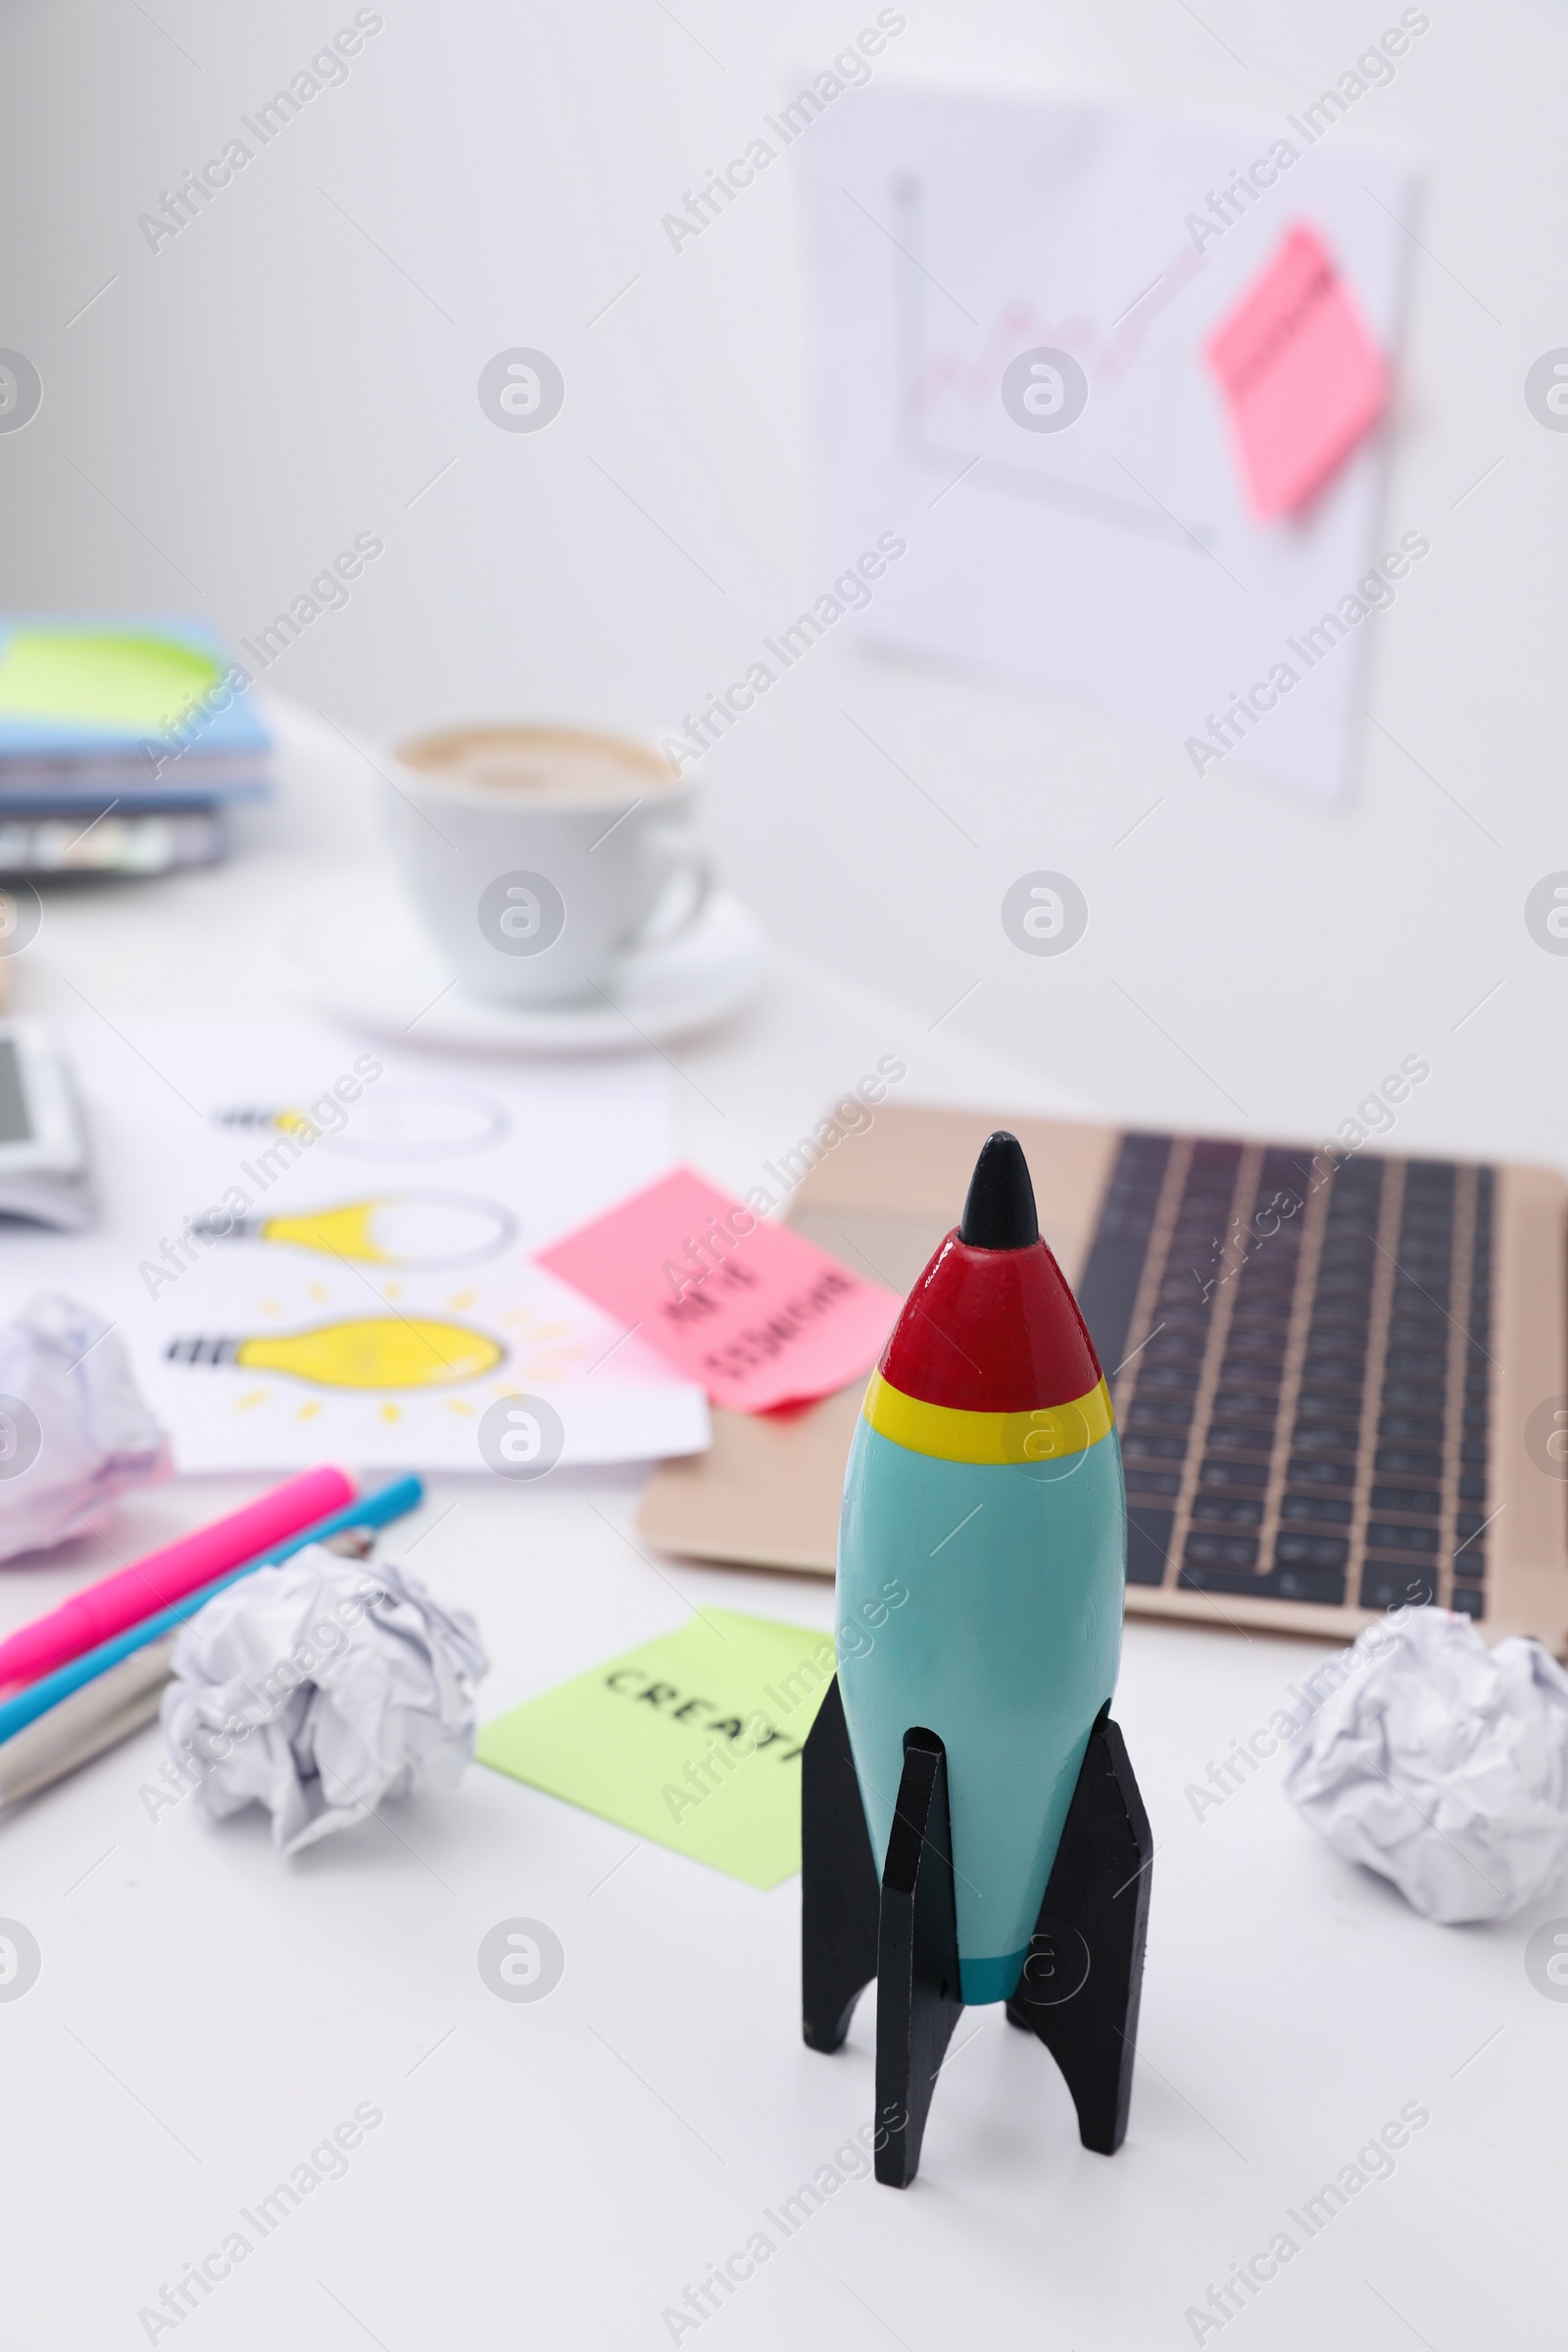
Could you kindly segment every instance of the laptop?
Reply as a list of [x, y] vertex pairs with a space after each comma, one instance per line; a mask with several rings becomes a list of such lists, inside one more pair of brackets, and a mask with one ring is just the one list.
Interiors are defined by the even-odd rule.
[[[1530, 1632], [1557, 1652], [1568, 1644], [1568, 1182], [1545, 1169], [888, 1105], [812, 1164], [792, 1200], [789, 1222], [841, 1260], [905, 1294], [959, 1212], [979, 1144], [999, 1124], [1020, 1136], [1034, 1176], [1042, 1229], [1076, 1293], [1111, 1389], [1127, 1473], [1129, 1612], [1348, 1638], [1394, 1607], [1431, 1602], [1468, 1614], [1487, 1638]], [[711, 1451], [661, 1467], [644, 1497], [639, 1524], [649, 1543], [685, 1557], [832, 1574], [843, 1471], [864, 1383], [820, 1402], [781, 1416], [715, 1415]]]

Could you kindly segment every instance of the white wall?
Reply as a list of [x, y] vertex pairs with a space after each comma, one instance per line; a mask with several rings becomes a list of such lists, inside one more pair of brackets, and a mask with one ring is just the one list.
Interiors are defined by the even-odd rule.
[[[809, 323], [788, 157], [706, 236], [672, 254], [659, 220], [705, 171], [736, 152], [802, 65], [820, 65], [876, 14], [868, 0], [725, 7], [711, 0], [614, 0], [554, 8], [378, 0], [385, 28], [181, 235], [150, 252], [136, 220], [354, 16], [350, 0], [293, 0], [245, 14], [157, 0], [153, 18], [122, 0], [12, 0], [0, 24], [0, 169], [7, 253], [0, 339], [33, 358], [47, 388], [35, 422], [0, 439], [0, 593], [11, 606], [201, 608], [235, 636], [260, 627], [361, 530], [380, 534], [386, 553], [270, 672], [270, 681], [349, 724], [388, 730], [431, 714], [555, 710], [672, 717], [736, 671], [844, 551], [816, 545], [808, 398]], [[1133, 1115], [1322, 1132], [1405, 1054], [1424, 1054], [1434, 1074], [1403, 1112], [1403, 1138], [1568, 1158], [1561, 1080], [1568, 964], [1532, 945], [1521, 916], [1529, 885], [1567, 861], [1560, 668], [1568, 440], [1534, 423], [1521, 397], [1528, 363], [1568, 338], [1563, 120], [1568, 14], [1556, 0], [1431, 0], [1432, 30], [1335, 136], [1403, 146], [1426, 166], [1386, 520], [1433, 537], [1419, 586], [1375, 620], [1362, 789], [1351, 810], [1325, 816], [1219, 773], [1197, 785], [1181, 750], [1035, 694], [824, 646], [710, 757], [714, 823], [732, 878], [790, 942], [912, 1000], [965, 1029]], [[1016, 88], [1066, 82], [1271, 119], [1310, 98], [1399, 14], [1390, 0], [1204, 0], [1197, 15], [1174, 0], [913, 0], [889, 71]], [[1073, 873], [1093, 907], [1088, 937], [1061, 960], [1019, 956], [997, 917], [1005, 884], [1042, 864]], [[521, 343], [552, 353], [567, 379], [566, 408], [545, 433], [503, 435], [479, 412], [475, 380], [497, 349]], [[847, 701], [916, 780], [961, 808], [972, 849], [844, 721]]]

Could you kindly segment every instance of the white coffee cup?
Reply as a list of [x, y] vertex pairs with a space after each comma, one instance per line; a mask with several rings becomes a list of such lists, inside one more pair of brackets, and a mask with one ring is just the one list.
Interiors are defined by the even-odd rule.
[[519, 1004], [594, 1001], [612, 987], [619, 958], [637, 948], [668, 944], [692, 926], [703, 908], [712, 876], [693, 830], [694, 791], [652, 744], [564, 725], [495, 724], [453, 728], [421, 735], [398, 746], [387, 773], [384, 802], [391, 842], [406, 887], [461, 983], [488, 998]]

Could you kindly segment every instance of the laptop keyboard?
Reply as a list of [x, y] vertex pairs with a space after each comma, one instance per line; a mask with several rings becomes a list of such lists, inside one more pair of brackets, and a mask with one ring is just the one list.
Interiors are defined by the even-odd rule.
[[1494, 1171], [1485, 1167], [1134, 1133], [1123, 1136], [1078, 1296], [1113, 1395], [1125, 1461], [1129, 1515], [1129, 1584], [1374, 1610], [1430, 1601], [1485, 1618], [1490, 1340]]

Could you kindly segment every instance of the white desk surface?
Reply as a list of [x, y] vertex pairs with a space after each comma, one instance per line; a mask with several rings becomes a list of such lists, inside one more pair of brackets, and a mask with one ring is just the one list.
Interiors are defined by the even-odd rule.
[[[918, 2182], [904, 2195], [850, 2177], [786, 2235], [770, 2218], [871, 2116], [874, 2003], [865, 1995], [844, 2052], [816, 2056], [800, 2039], [798, 1881], [763, 1895], [493, 1773], [279, 1864], [259, 1815], [215, 1831], [188, 1802], [150, 1820], [138, 1792], [162, 1759], [156, 1727], [0, 1825], [0, 1909], [38, 1937], [43, 1972], [24, 1999], [0, 2003], [0, 2342], [8, 2352], [110, 2352], [153, 2340], [216, 2352], [428, 2352], [431, 2346], [703, 2347], [1151, 2352], [1199, 2340], [1188, 2310], [1284, 2230], [1299, 2249], [1207, 2343], [1354, 2352], [1556, 2347], [1564, 2336], [1562, 2196], [1568, 2169], [1568, 2010], [1531, 1988], [1522, 1949], [1568, 1892], [1499, 1929], [1438, 1930], [1320, 1846], [1284, 1799], [1277, 1761], [1200, 1823], [1184, 1791], [1271, 1714], [1319, 1649], [1301, 1642], [1130, 1623], [1116, 1703], [1158, 1843], [1129, 2139], [1113, 2161], [1083, 2151], [1050, 2057], [992, 2008], [965, 2014], [935, 2099]], [[387, 1548], [479, 1619], [493, 1655], [487, 1715], [681, 1619], [696, 1599], [830, 1626], [824, 1582], [649, 1562], [630, 1538], [639, 1472], [557, 1476], [536, 1489], [443, 1478]], [[17, 1010], [287, 1014], [273, 950], [279, 905], [334, 862], [375, 854], [369, 771], [325, 729], [286, 713], [291, 748], [283, 805], [252, 820], [247, 854], [214, 876], [51, 896], [42, 935], [18, 965]], [[913, 1015], [780, 957], [765, 1001], [721, 1035], [674, 1050], [688, 1152], [719, 1180], [740, 1184], [884, 1052], [909, 1060], [906, 1098], [1045, 1110], [1070, 1105]], [[484, 1932], [517, 1914], [548, 1921], [566, 1949], [564, 1982], [534, 2005], [495, 1999], [474, 1964]], [[121, 1552], [148, 1547], [240, 1498], [242, 1482], [196, 1481], [126, 1499], [112, 1533]], [[383, 2115], [346, 2162], [264, 2239], [241, 2219], [365, 2101]], [[1290, 2217], [1411, 2102], [1432, 2119], [1311, 2240]], [[115, 1561], [86, 1541], [46, 1566], [0, 1572], [0, 1627], [13, 1626]], [[239, 2228], [252, 2250], [178, 2326], [153, 2333], [139, 2312]], [[760, 2230], [773, 2250], [699, 2327], [663, 2315]], [[27, 1289], [29, 1244], [6, 1241], [0, 1305]]]

